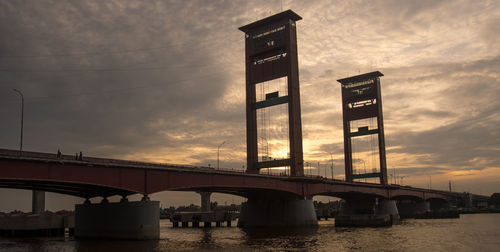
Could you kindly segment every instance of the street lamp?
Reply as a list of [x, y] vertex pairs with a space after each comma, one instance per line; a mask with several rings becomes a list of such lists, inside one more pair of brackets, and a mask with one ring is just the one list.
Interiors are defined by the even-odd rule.
[[21, 91], [17, 89], [13, 89], [13, 91], [18, 93], [21, 97], [22, 101], [21, 121], [21, 126], [20, 143], [20, 154], [22, 153], [23, 139], [23, 126], [24, 108], [24, 99], [23, 95]]
[[[44, 191], [39, 191], [33, 190], [32, 193], [32, 212], [35, 213], [42, 213], [45, 209], [45, 195]], [[17, 89], [13, 89], [14, 92], [18, 93], [21, 97], [22, 101], [21, 120], [21, 124], [20, 145], [20, 155], [22, 155], [23, 137], [23, 129], [24, 109], [24, 97], [21, 91]]]
[[330, 151], [331, 159], [331, 170], [332, 180], [334, 180], [334, 168], [333, 159], [333, 155]]
[[224, 141], [218, 146], [217, 151], [217, 169], [219, 169], [219, 157], [220, 147], [226, 142]]
[[[366, 174], [366, 164], [364, 160], [365, 159], [361, 159], [361, 161], [362, 161], [364, 166], [363, 173]], [[365, 182], [367, 182], [367, 178], [365, 176]]]
[[408, 176], [400, 176], [400, 185], [403, 185], [403, 179]]

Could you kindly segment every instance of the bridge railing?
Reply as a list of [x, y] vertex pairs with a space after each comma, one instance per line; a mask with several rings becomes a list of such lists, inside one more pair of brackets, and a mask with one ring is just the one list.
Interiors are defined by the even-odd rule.
[[[184, 165], [158, 162], [138, 161], [134, 161], [109, 158], [101, 158], [82, 155], [81, 160], [79, 157], [79, 153], [75, 153], [75, 155], [62, 155], [58, 156], [55, 152], [54, 154], [29, 151], [23, 151], [4, 149], [0, 149], [0, 155], [33, 158], [37, 158], [55, 160], [67, 160], [113, 165], [130, 165], [148, 168], [173, 168], [208, 171], [217, 171], [241, 174], [245, 173], [246, 171], [242, 169], [227, 168], [221, 167], [218, 168], [206, 166]], [[344, 180], [333, 179], [319, 175], [304, 174], [304, 177], [314, 179], [329, 181], [342, 181]], [[290, 176], [285, 172], [262, 172], [261, 175], [277, 177], [285, 177]], [[395, 184], [391, 186], [401, 186]]]

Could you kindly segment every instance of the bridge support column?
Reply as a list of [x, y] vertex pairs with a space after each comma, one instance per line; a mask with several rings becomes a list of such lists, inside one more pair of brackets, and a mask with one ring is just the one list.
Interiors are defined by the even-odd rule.
[[210, 207], [211, 203], [210, 200], [211, 192], [199, 192], [199, 193], [201, 196], [201, 211], [204, 212], [209, 212], [211, 210]]
[[317, 221], [316, 213], [314, 208], [313, 201], [309, 199], [300, 199], [293, 197], [276, 194], [254, 194], [249, 196], [247, 202], [243, 203], [238, 223], [238, 227], [281, 227], [316, 226], [318, 222]]
[[398, 210], [400, 214], [401, 218], [414, 218], [419, 216], [423, 216], [430, 212], [430, 203], [427, 201], [422, 201], [403, 201], [399, 202], [398, 206]]
[[123, 239], [159, 239], [159, 201], [142, 201], [132, 202], [122, 201], [124, 202], [99, 204], [79, 204], [75, 206], [75, 237], [86, 238], [100, 238]]
[[451, 203], [448, 201], [437, 199], [430, 199], [428, 202], [430, 206], [430, 212], [427, 212], [425, 215], [421, 216], [417, 216], [417, 218], [435, 219], [446, 218], [459, 218], [459, 214], [457, 209], [451, 207]]
[[426, 201], [421, 201], [416, 203], [415, 209], [417, 213], [425, 213], [430, 211], [430, 202]]
[[38, 191], [34, 190], [33, 192], [32, 190], [32, 212], [35, 214], [39, 214], [44, 212], [45, 210], [45, 192], [43, 191]]
[[335, 218], [335, 226], [342, 227], [346, 226], [365, 227], [375, 227], [390, 226], [394, 223], [399, 222], [399, 214], [395, 202], [391, 200], [380, 200], [378, 203], [375, 198], [364, 198], [359, 198], [349, 199], [341, 203], [340, 213]]
[[400, 218], [397, 206], [395, 200], [391, 200], [384, 199], [380, 200], [379, 200], [375, 213], [377, 215], [389, 215], [391, 220], [391, 224], [395, 224], [399, 223], [400, 219]]

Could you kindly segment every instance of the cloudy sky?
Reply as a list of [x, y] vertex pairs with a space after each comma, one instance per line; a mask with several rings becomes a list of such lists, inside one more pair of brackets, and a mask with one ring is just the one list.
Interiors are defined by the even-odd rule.
[[[331, 153], [334, 160], [335, 176], [343, 179], [343, 142], [340, 86], [337, 79], [377, 70], [386, 75], [381, 78], [389, 173], [403, 178], [403, 184], [447, 190], [450, 179], [455, 190], [489, 195], [500, 190], [500, 1], [290, 1], [43, 1], [0, 0], [0, 148], [19, 148], [20, 96], [11, 89], [20, 89], [25, 96], [24, 149], [55, 153], [59, 148], [65, 155], [81, 151], [86, 155], [127, 159], [199, 165], [216, 164], [217, 145], [225, 141], [220, 153], [221, 167], [241, 169], [245, 162], [245, 99], [244, 36], [238, 27], [290, 8], [304, 18], [298, 22], [298, 46], [305, 161], [320, 165], [320, 173], [330, 176]], [[0, 211], [25, 208], [30, 201], [28, 191], [0, 189], [0, 203]], [[193, 193], [165, 194], [160, 197], [164, 205], [186, 203], [185, 198], [199, 199]], [[62, 199], [72, 201], [71, 197], [48, 194], [48, 205], [55, 206]], [[368, 160], [354, 164], [359, 168], [373, 164]], [[359, 143], [360, 156], [370, 152]], [[13, 195], [26, 199], [12, 202]], [[219, 201], [235, 199], [221, 197]]]

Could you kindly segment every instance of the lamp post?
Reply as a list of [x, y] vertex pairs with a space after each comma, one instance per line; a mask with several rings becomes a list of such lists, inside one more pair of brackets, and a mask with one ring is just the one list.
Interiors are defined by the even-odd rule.
[[217, 151], [217, 169], [219, 169], [219, 157], [220, 147], [226, 142], [224, 141], [218, 146]]
[[17, 89], [13, 89], [13, 91], [18, 93], [21, 97], [22, 101], [21, 120], [21, 125], [20, 142], [20, 156], [22, 152], [23, 140], [23, 127], [24, 109], [24, 99], [23, 95], [21, 91]]
[[334, 168], [333, 159], [333, 155], [334, 154], [330, 153], [331, 157], [331, 170], [332, 180], [334, 180]]
[[318, 177], [320, 177], [320, 162], [318, 162]]
[[[363, 173], [366, 174], [366, 164], [364, 160], [365, 159], [361, 159], [361, 161], [362, 161], [364, 166]], [[367, 182], [367, 178], [365, 176], [365, 182]]]
[[396, 168], [393, 168], [393, 183], [397, 183], [396, 178]]
[[325, 172], [325, 176], [324, 176], [326, 180], [327, 178], [327, 167], [325, 167], [325, 171], [323, 172]]
[[400, 184], [403, 185], [403, 179], [408, 176], [401, 176], [400, 179]]
[[[40, 191], [34, 190], [32, 192], [32, 212], [35, 213], [41, 213], [45, 211], [45, 195], [44, 191]], [[24, 109], [24, 98], [23, 94], [20, 90], [16, 89], [12, 90], [17, 93], [21, 96], [22, 103], [21, 118], [21, 124], [20, 145], [20, 155], [22, 155], [23, 139], [23, 129]]]

